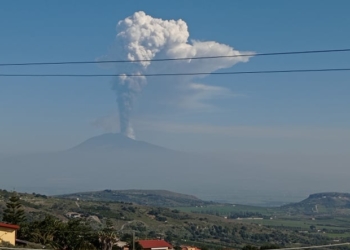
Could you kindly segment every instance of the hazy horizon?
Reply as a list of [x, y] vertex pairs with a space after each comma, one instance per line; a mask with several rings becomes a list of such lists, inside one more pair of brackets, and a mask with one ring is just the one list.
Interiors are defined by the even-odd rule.
[[[158, 147], [129, 139], [126, 143], [114, 134], [105, 134], [88, 140], [70, 150], [53, 153], [33, 154], [0, 158], [0, 162], [6, 174], [0, 177], [3, 187], [28, 192], [35, 192], [52, 195], [76, 192], [93, 191], [108, 189], [163, 189], [193, 195], [205, 200], [258, 205], [273, 205], [299, 201], [313, 193], [334, 191], [341, 192], [350, 192], [347, 183], [349, 175], [346, 167], [339, 167], [336, 172], [327, 171], [328, 167], [336, 157], [339, 161], [339, 156], [326, 155], [319, 157], [304, 155], [287, 156], [279, 154], [271, 155], [263, 154], [257, 155], [250, 153], [243, 154], [239, 153], [228, 155], [222, 152], [209, 154], [191, 153], [170, 150], [164, 151]], [[317, 172], [304, 167], [311, 163], [318, 165]], [[341, 160], [345, 162], [350, 160], [348, 155]], [[22, 184], [18, 184], [11, 182], [14, 178]], [[20, 175], [24, 170], [26, 175]]]

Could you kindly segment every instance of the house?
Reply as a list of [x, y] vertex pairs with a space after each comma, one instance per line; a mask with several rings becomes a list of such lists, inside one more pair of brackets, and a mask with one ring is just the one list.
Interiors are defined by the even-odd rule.
[[0, 222], [0, 243], [2, 243], [6, 242], [12, 244], [10, 245], [15, 245], [16, 239], [17, 230], [20, 228], [18, 225], [9, 224]]
[[83, 216], [79, 213], [73, 212], [69, 212], [65, 214], [67, 218], [80, 218]]
[[167, 242], [163, 240], [139, 240], [138, 243], [142, 248], [144, 250], [169, 250], [173, 249], [172, 245]]
[[129, 246], [127, 242], [122, 241], [118, 241], [116, 244], [116, 247], [117, 245], [119, 249], [124, 250], [129, 250]]
[[202, 250], [198, 248], [193, 246], [181, 246], [181, 250]]

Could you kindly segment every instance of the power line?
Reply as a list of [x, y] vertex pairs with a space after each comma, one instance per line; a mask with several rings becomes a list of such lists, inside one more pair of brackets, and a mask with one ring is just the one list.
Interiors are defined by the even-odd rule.
[[343, 72], [350, 71], [350, 68], [325, 68], [323, 69], [302, 69], [280, 70], [253, 71], [242, 71], [220, 72], [205, 72], [183, 73], [165, 73], [143, 74], [85, 74], [0, 74], [0, 77], [124, 77], [154, 77], [177, 76], [189, 76], [212, 75], [233, 75], [264, 74], [268, 74], [291, 73], [306, 73], [329, 72]]
[[70, 61], [48, 62], [35, 62], [13, 63], [0, 63], [0, 67], [11, 66], [28, 66], [51, 65], [62, 65], [85, 64], [95, 64], [118, 63], [127, 63], [150, 62], [162, 62], [169, 61], [192, 60], [216, 59], [225, 58], [246, 57], [255, 56], [253, 57], [264, 56], [274, 56], [289, 55], [308, 54], [331, 53], [350, 52], [350, 48], [348, 49], [340, 49], [318, 50], [291, 51], [282, 52], [260, 53], [252, 53], [236, 55], [226, 55], [210, 56], [194, 57], [172, 58], [151, 59], [129, 60], [112, 60], [90, 61]]

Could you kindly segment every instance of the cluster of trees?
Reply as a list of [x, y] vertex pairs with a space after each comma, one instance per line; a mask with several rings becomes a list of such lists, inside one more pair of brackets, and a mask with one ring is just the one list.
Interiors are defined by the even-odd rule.
[[28, 222], [18, 196], [15, 192], [9, 199], [3, 212], [3, 221], [12, 224], [20, 225], [20, 229], [18, 232], [18, 238], [31, 242], [40, 244], [43, 246], [55, 249], [70, 250], [96, 250], [94, 249], [110, 250], [115, 249], [115, 245], [119, 241], [119, 237], [115, 233], [111, 222], [107, 220], [106, 228], [100, 231], [93, 230], [90, 225], [81, 219], [74, 219], [64, 222], [47, 214], [44, 219]]
[[261, 218], [270, 218], [258, 212], [252, 212], [248, 211], [242, 212], [241, 211], [237, 212], [228, 212], [220, 211], [213, 209], [204, 209], [199, 211], [197, 210], [193, 210], [190, 212], [196, 213], [213, 215], [220, 216], [226, 216], [231, 219], [244, 218], [258, 217]]
[[159, 221], [167, 221], [167, 218], [171, 218], [177, 220], [184, 220], [192, 218], [187, 214], [185, 213], [181, 213], [179, 210], [175, 209], [172, 210], [168, 208], [162, 208], [158, 207], [160, 208], [155, 208], [149, 211], [148, 214], [151, 215], [155, 216], [155, 219]]
[[[127, 220], [129, 219], [126, 214], [125, 214], [121, 211], [117, 212], [112, 210], [109, 206], [105, 205], [100, 205], [98, 206], [94, 205], [92, 206], [81, 206], [82, 210], [81, 211], [77, 210], [78, 213], [82, 214], [86, 213], [87, 209], [89, 211], [87, 215], [94, 215], [100, 218], [100, 219], [104, 217], [109, 218], [115, 218], [119, 220]], [[121, 210], [125, 211], [124, 209]]]
[[262, 250], [273, 249], [277, 249], [281, 248], [277, 245], [273, 244], [265, 244], [267, 245], [259, 246], [261, 247], [251, 245], [247, 245], [242, 248], [242, 250]]
[[167, 217], [166, 217], [162, 215], [161, 214], [160, 210], [159, 209], [157, 210], [158, 209], [154, 209], [150, 211], [149, 210], [148, 214], [151, 215], [155, 216], [155, 218], [157, 221], [161, 221], [163, 222], [167, 221]]
[[262, 214], [257, 212], [231, 212], [230, 214], [229, 212], [228, 218], [232, 219], [243, 218], [253, 218], [251, 217], [260, 218], [265, 218], [267, 217]]
[[80, 249], [96, 249], [96, 246], [98, 246], [98, 235], [96, 235], [88, 225], [85, 225], [83, 221], [79, 220], [70, 220], [66, 223], [56, 219], [51, 216], [46, 216], [43, 220], [39, 221], [35, 221], [30, 223], [22, 223], [20, 231], [20, 235], [21, 239], [27, 240], [31, 242], [39, 243], [44, 246], [49, 246], [55, 249], [63, 249], [67, 250]]

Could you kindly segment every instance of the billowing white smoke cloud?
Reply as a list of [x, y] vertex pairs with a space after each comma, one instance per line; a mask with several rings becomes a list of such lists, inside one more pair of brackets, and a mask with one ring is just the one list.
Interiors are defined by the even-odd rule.
[[[159, 73], [210, 72], [225, 68], [228, 68], [239, 62], [247, 62], [250, 57], [240, 57], [241, 54], [246, 54], [250, 52], [240, 52], [227, 45], [218, 43], [213, 41], [188, 41], [189, 37], [189, 33], [187, 25], [183, 20], [164, 20], [152, 17], [141, 11], [119, 22], [118, 21], [115, 51], [110, 59], [143, 60], [150, 60], [160, 58], [173, 58], [215, 56], [222, 55], [235, 55], [236, 57], [213, 59], [215, 60], [183, 60], [170, 62], [141, 62], [130, 64], [118, 64], [118, 73], [134, 74]], [[130, 77], [124, 76], [118, 78], [113, 84], [113, 88], [117, 94], [118, 103], [120, 115], [120, 125], [121, 133], [129, 137], [134, 139], [135, 135], [130, 120], [130, 114], [135, 96], [139, 93], [148, 80], [144, 77]], [[190, 83], [194, 77], [182, 77], [177, 79], [183, 83]]]
[[[117, 95], [117, 99], [119, 111], [120, 127], [121, 133], [126, 136], [132, 139], [135, 139], [135, 135], [130, 119], [130, 113], [132, 109], [133, 101], [137, 93], [141, 91], [142, 86], [146, 83], [145, 77], [139, 76], [141, 77], [134, 77], [122, 76], [114, 82], [113, 86], [113, 90], [115, 90]], [[139, 75], [139, 72], [135, 73]]]

